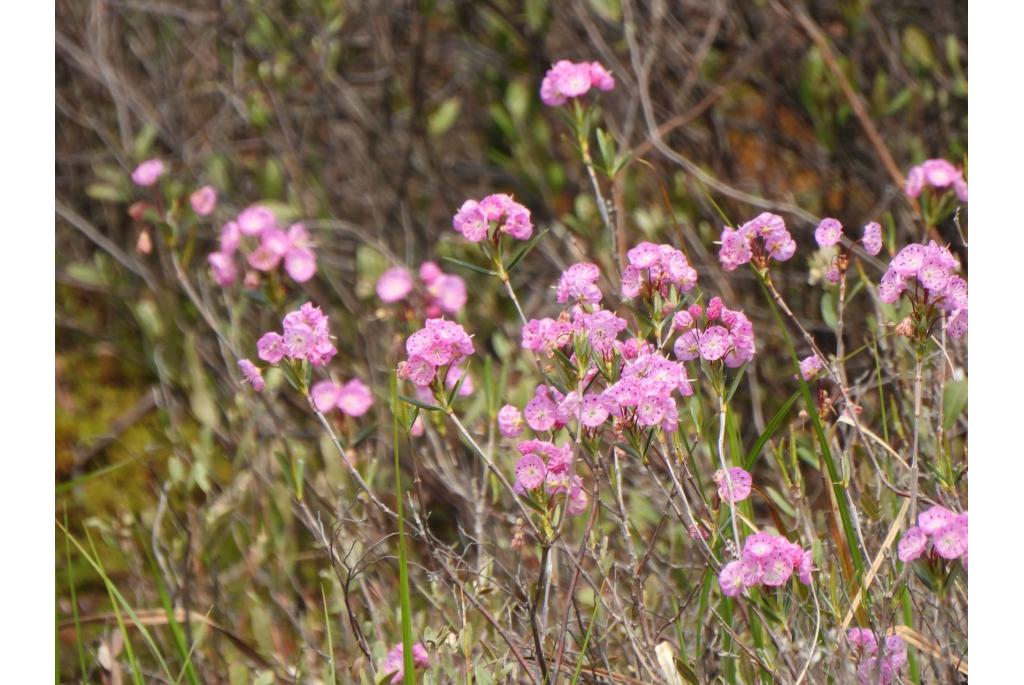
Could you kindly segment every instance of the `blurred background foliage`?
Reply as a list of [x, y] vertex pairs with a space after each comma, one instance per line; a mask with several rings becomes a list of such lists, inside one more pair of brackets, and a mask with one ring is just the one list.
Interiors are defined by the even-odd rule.
[[[343, 635], [346, 609], [335, 592], [321, 597], [322, 584], [339, 583], [301, 525], [271, 452], [283, 443], [322, 492], [345, 493], [349, 478], [310, 421], [290, 423], [285, 434], [268, 434], [257, 404], [240, 392], [230, 346], [252, 357], [255, 338], [283, 314], [250, 297], [227, 302], [204, 272], [219, 226], [206, 226], [182, 254], [180, 274], [166, 245], [126, 211], [138, 194], [127, 175], [141, 159], [160, 155], [172, 168], [168, 197], [182, 198], [204, 182], [216, 186], [228, 214], [258, 200], [305, 221], [318, 243], [320, 274], [288, 301], [314, 300], [328, 311], [341, 353], [335, 365], [384, 389], [406, 331], [378, 309], [372, 284], [385, 267], [448, 256], [472, 259], [449, 226], [461, 200], [500, 191], [513, 194], [551, 234], [514, 277], [525, 309], [540, 317], [560, 269], [586, 255], [610, 269], [611, 254], [586, 177], [559, 111], [542, 106], [537, 94], [542, 75], [555, 59], [600, 60], [616, 75], [617, 89], [601, 98], [605, 125], [631, 161], [611, 190], [625, 246], [646, 238], [686, 246], [693, 266], [753, 319], [764, 359], [783, 354], [749, 273], [721, 279], [712, 245], [726, 216], [738, 223], [763, 210], [736, 197], [756, 195], [772, 206], [799, 206], [806, 214], [783, 211], [801, 248], [811, 245], [812, 217], [835, 216], [850, 228], [881, 219], [891, 244], [922, 237], [913, 213], [841, 88], [829, 60], [794, 13], [807, 11], [901, 170], [939, 155], [967, 165], [966, 2], [789, 2], [681, 0], [633, 3], [639, 55], [631, 55], [619, 0], [346, 1], [342, 0], [57, 0], [56, 516], [102, 567], [103, 575], [57, 531], [58, 653], [63, 680], [114, 678], [95, 651], [120, 652], [112, 620], [75, 630], [72, 616], [102, 615], [113, 609], [104, 574], [135, 607], [161, 607], [164, 592], [175, 606], [206, 615], [260, 655], [277, 655], [278, 665], [260, 663], [223, 632], [167, 617], [180, 630], [209, 632], [193, 660], [211, 682], [271, 682], [283, 664], [321, 663], [325, 612], [333, 618], [341, 668], [359, 672], [359, 651]], [[468, 313], [479, 348], [511, 360], [519, 339], [511, 305], [481, 275], [464, 272], [471, 294]], [[816, 335], [829, 339], [828, 300], [806, 285], [812, 265], [799, 255], [776, 277], [793, 284], [791, 304]], [[373, 420], [341, 427], [369, 481], [388, 493], [387, 441], [372, 434]], [[378, 659], [398, 634], [385, 576], [357, 581], [365, 602], [387, 609], [372, 643]], [[445, 485], [427, 481], [423, 504], [447, 540], [457, 540], [458, 514], [445, 511]], [[763, 364], [746, 391], [769, 397], [788, 371]], [[228, 341], [213, 336], [188, 286], [225, 321]], [[652, 122], [665, 146], [731, 191], [722, 193], [651, 142]], [[277, 413], [303, 415], [301, 403], [282, 392]], [[530, 390], [513, 379], [506, 399], [522, 403]], [[388, 426], [384, 399], [378, 390], [378, 419]], [[953, 227], [934, 228], [952, 241]], [[763, 409], [773, 412], [788, 392]], [[483, 412], [482, 398], [466, 413]]]

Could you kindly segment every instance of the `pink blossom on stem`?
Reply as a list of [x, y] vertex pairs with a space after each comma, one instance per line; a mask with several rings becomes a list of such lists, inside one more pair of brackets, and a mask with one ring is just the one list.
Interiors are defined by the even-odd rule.
[[209, 216], [214, 210], [217, 203], [217, 192], [211, 185], [206, 185], [193, 192], [190, 196], [190, 203], [194, 212], [200, 216]]
[[131, 174], [132, 181], [138, 186], [147, 187], [156, 183], [159, 178], [163, 175], [165, 168], [163, 161], [158, 158], [154, 158], [145, 161], [139, 164]]
[[376, 293], [381, 300], [386, 303], [393, 303], [403, 300], [413, 288], [413, 282], [412, 277], [404, 267], [396, 266], [383, 272], [376, 284]]
[[261, 370], [257, 367], [248, 359], [241, 359], [238, 363], [239, 368], [246, 382], [250, 383], [255, 391], [260, 392], [264, 389], [265, 385]]

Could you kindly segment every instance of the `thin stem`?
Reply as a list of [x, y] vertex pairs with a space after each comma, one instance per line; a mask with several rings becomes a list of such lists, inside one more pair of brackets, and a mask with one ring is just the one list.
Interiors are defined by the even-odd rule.
[[398, 519], [398, 514], [381, 501], [373, 492], [356, 468], [349, 462], [336, 434], [325, 417], [316, 407], [311, 396], [307, 395], [307, 399], [311, 408], [323, 427], [328, 433], [334, 446], [340, 455], [341, 459], [359, 486], [374, 504], [389, 516]]
[[817, 649], [821, 623], [821, 612], [815, 584], [812, 582], [810, 588], [815, 606], [815, 630], [810, 653], [807, 660], [794, 685], [800, 685], [806, 675], [815, 655]]
[[719, 397], [719, 421], [718, 452], [719, 460], [727, 486], [729, 499], [730, 518], [737, 554], [741, 549], [739, 529], [737, 521], [736, 510], [733, 494], [733, 486], [730, 472], [725, 460], [724, 451], [724, 444], [726, 421], [726, 414], [727, 408], [724, 396], [720, 392]]
[[916, 349], [915, 356], [914, 397], [914, 417], [912, 439], [910, 499], [911, 503], [909, 511], [910, 521], [915, 521], [916, 511], [919, 494], [919, 444], [920, 418], [922, 410], [922, 382], [923, 360], [921, 352]]
[[582, 131], [582, 127], [578, 127], [577, 133], [583, 161], [587, 170], [593, 189], [601, 218], [605, 228], [609, 235], [613, 253], [613, 262], [617, 276], [621, 279], [620, 250], [618, 232], [608, 210], [608, 205], [602, 193], [598, 179], [594, 170], [594, 166], [589, 147], [589, 142]]

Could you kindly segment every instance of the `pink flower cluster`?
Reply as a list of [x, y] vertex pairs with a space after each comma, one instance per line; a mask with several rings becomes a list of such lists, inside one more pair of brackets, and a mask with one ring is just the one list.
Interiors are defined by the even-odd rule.
[[722, 360], [728, 368], [737, 368], [753, 358], [755, 347], [752, 324], [742, 311], [736, 311], [725, 308], [720, 297], [713, 297], [704, 310], [699, 304], [691, 305], [688, 309], [677, 312], [673, 322], [674, 327], [682, 332], [674, 345], [674, 354], [680, 361], [689, 361], [700, 358], [710, 362]]
[[[692, 395], [692, 389], [684, 365], [668, 359], [655, 350], [653, 345], [632, 345], [628, 342], [617, 344], [624, 361], [617, 381], [600, 390], [592, 382], [581, 399], [575, 390], [563, 395], [557, 390], [546, 385], [537, 386], [534, 396], [527, 404], [522, 413], [512, 405], [504, 406], [498, 415], [499, 429], [503, 436], [511, 438], [521, 434], [525, 425], [538, 433], [560, 429], [575, 419], [591, 432], [602, 426], [611, 416], [624, 426], [642, 429], [658, 426], [669, 432], [676, 430], [678, 419], [678, 411], [673, 393], [677, 391], [683, 396]], [[596, 375], [596, 368], [592, 368], [584, 380], [589, 383]]]
[[559, 60], [547, 71], [543, 79], [540, 91], [540, 96], [543, 103], [549, 106], [561, 106], [569, 100], [582, 96], [593, 87], [603, 91], [610, 91], [615, 87], [614, 76], [598, 62], [585, 63], [576, 63], [566, 60]]
[[745, 469], [738, 467], [731, 467], [727, 471], [720, 469], [714, 473], [713, 479], [718, 486], [719, 497], [725, 502], [739, 502], [748, 498], [752, 490], [752, 477]]
[[967, 184], [963, 176], [963, 172], [945, 159], [930, 159], [919, 165], [911, 168], [906, 178], [905, 191], [910, 198], [917, 198], [926, 186], [942, 189], [952, 187], [960, 201], [968, 202], [968, 193]]
[[670, 360], [657, 351], [653, 345], [647, 344], [640, 347], [631, 359], [625, 356], [633, 353], [632, 346], [623, 346], [625, 362], [622, 367], [619, 380], [605, 389], [601, 395], [605, 408], [625, 425], [642, 429], [660, 426], [665, 432], [675, 432], [678, 422], [678, 410], [673, 392], [677, 391], [682, 396], [691, 396], [693, 391], [684, 365]]
[[295, 361], [306, 361], [316, 367], [325, 366], [338, 352], [331, 341], [327, 318], [319, 308], [308, 302], [299, 309], [288, 313], [283, 320], [283, 333], [267, 332], [257, 342], [258, 357], [269, 364], [276, 364], [283, 359]]
[[134, 169], [131, 175], [132, 180], [136, 185], [144, 187], [153, 185], [165, 173], [165, 166], [162, 160], [158, 158], [154, 158], [142, 162]]
[[452, 321], [439, 318], [427, 319], [423, 328], [415, 332], [406, 341], [407, 359], [399, 363], [397, 370], [398, 378], [407, 380], [420, 387], [430, 386], [435, 379], [439, 368], [457, 366], [461, 361], [474, 352], [472, 340], [462, 326]]
[[858, 682], [862, 685], [890, 685], [899, 671], [907, 662], [907, 647], [902, 638], [897, 635], [888, 635], [884, 642], [884, 651], [879, 662], [877, 635], [870, 630], [865, 628], [854, 628], [847, 631], [846, 640], [854, 651], [859, 663], [857, 671]]
[[916, 560], [924, 554], [930, 545], [935, 554], [944, 559], [949, 560], [960, 558], [966, 569], [968, 562], [968, 512], [957, 514], [941, 506], [936, 505], [918, 515], [918, 525], [910, 528], [905, 532], [898, 545], [898, 558], [905, 563]]
[[791, 258], [795, 252], [796, 245], [785, 225], [784, 219], [780, 216], [766, 212], [745, 223], [738, 229], [724, 227], [720, 240], [721, 248], [719, 254], [720, 261], [725, 271], [731, 271], [751, 261], [755, 255], [767, 256], [778, 261], [785, 261]]
[[522, 348], [549, 355], [555, 351], [569, 345], [576, 334], [582, 335], [588, 342], [592, 350], [605, 358], [610, 357], [622, 344], [617, 339], [618, 334], [627, 328], [628, 322], [609, 311], [601, 309], [589, 311], [577, 306], [573, 308], [571, 322], [566, 311], [556, 320], [548, 318], [530, 320], [522, 329]]
[[496, 241], [502, 232], [520, 240], [528, 240], [534, 231], [529, 209], [506, 194], [492, 194], [479, 201], [466, 200], [454, 216], [452, 224], [455, 231], [461, 234], [468, 241], [476, 243], [490, 238]]
[[521, 456], [515, 467], [516, 475], [513, 490], [519, 495], [542, 491], [547, 496], [566, 495], [566, 512], [570, 515], [578, 515], [586, 510], [589, 498], [582, 486], [581, 476], [570, 473], [572, 458], [572, 445], [568, 444], [559, 447], [548, 441], [534, 440], [526, 440], [517, 445]]
[[[234, 255], [240, 248], [250, 248], [246, 257], [247, 264], [257, 271], [270, 272], [277, 268], [283, 260], [285, 270], [294, 281], [301, 283], [309, 280], [316, 274], [317, 262], [308, 231], [302, 223], [293, 224], [286, 232], [278, 227], [277, 218], [270, 209], [260, 205], [253, 205], [242, 211], [235, 221], [228, 222], [221, 228], [219, 249], [208, 256], [208, 261], [216, 281], [223, 286], [231, 285], [237, 278], [237, 271]], [[254, 239], [259, 241], [253, 249], [251, 244]]]
[[695, 286], [698, 275], [696, 271], [689, 263], [684, 253], [668, 244], [656, 245], [649, 242], [642, 242], [628, 251], [627, 255], [629, 264], [623, 272], [621, 292], [624, 298], [633, 299], [643, 291], [650, 293], [657, 291], [665, 298], [669, 297], [671, 287], [674, 286], [678, 292], [689, 292]]
[[[833, 218], [824, 218], [815, 229], [815, 239], [818, 245], [823, 248], [832, 247], [840, 243], [843, 231], [843, 226], [839, 221]], [[864, 250], [870, 255], [875, 256], [880, 252], [882, 247], [881, 226], [876, 222], [870, 222], [863, 227], [863, 234], [860, 242]], [[826, 272], [826, 277], [830, 282], [838, 283], [840, 279], [839, 269], [834, 262]]]
[[938, 309], [947, 314], [947, 331], [952, 338], [960, 338], [967, 332], [968, 320], [968, 290], [966, 280], [952, 273], [960, 267], [958, 261], [947, 248], [930, 241], [928, 245], [916, 244], [907, 245], [893, 258], [881, 280], [879, 288], [879, 297], [883, 302], [894, 304], [908, 287], [910, 279], [915, 279], [924, 289], [924, 304], [934, 304]]
[[549, 318], [537, 319], [532, 319], [522, 328], [522, 348], [550, 357], [555, 351], [564, 347], [571, 342], [574, 331], [573, 325], [568, 319], [568, 314], [565, 314], [557, 320]]
[[[381, 677], [394, 674], [389, 683], [396, 685], [404, 680], [404, 651], [403, 646], [400, 642], [389, 651], [381, 665], [380, 670]], [[422, 643], [415, 643], [412, 647], [414, 667], [418, 669], [428, 668], [430, 661], [428, 652]]]
[[351, 380], [344, 384], [339, 385], [330, 380], [319, 381], [311, 387], [310, 394], [318, 411], [326, 413], [335, 408], [339, 409], [343, 414], [354, 417], [359, 417], [366, 413], [373, 404], [372, 390], [357, 378]]
[[785, 584], [795, 571], [801, 583], [809, 586], [812, 581], [813, 562], [811, 552], [777, 535], [763, 532], [749, 536], [744, 543], [741, 558], [730, 562], [723, 567], [719, 574], [719, 585], [726, 596], [735, 597], [745, 589], [759, 584], [769, 587], [779, 587]]
[[454, 315], [459, 313], [467, 302], [467, 291], [465, 281], [460, 276], [444, 273], [436, 263], [428, 261], [422, 263], [418, 271], [421, 287], [416, 289], [413, 277], [405, 267], [395, 266], [385, 271], [379, 278], [376, 285], [376, 293], [383, 302], [390, 304], [408, 299], [419, 310], [428, 318], [440, 317], [444, 313]]

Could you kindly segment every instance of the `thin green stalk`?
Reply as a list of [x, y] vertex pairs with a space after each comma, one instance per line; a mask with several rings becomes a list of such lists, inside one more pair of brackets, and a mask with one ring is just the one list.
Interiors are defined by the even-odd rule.
[[[87, 671], [85, 650], [81, 638], [81, 629], [77, 601], [77, 595], [75, 587], [74, 569], [72, 564], [70, 542], [67, 536], [65, 536], [65, 552], [68, 576], [68, 583], [73, 619], [75, 630], [75, 638], [82, 680], [83, 683], [87, 681], [86, 675]], [[64, 516], [64, 525], [67, 526], [67, 513], [65, 509]]]
[[329, 684], [336, 685], [336, 669], [333, 642], [333, 638], [331, 628], [331, 621], [327, 603], [326, 596], [323, 584], [321, 584], [322, 601], [323, 601], [329, 663]]
[[399, 566], [399, 593], [401, 612], [404, 675], [403, 681], [405, 685], [415, 685], [415, 668], [412, 651], [413, 647], [411, 609], [404, 524], [403, 499], [399, 445], [401, 434], [400, 424], [398, 416], [397, 380], [392, 376], [391, 381], [391, 403], [393, 419], [393, 431], [396, 507], [398, 534]]

